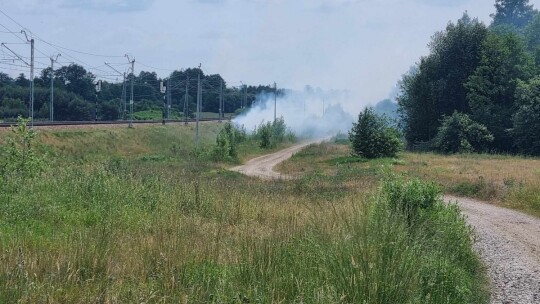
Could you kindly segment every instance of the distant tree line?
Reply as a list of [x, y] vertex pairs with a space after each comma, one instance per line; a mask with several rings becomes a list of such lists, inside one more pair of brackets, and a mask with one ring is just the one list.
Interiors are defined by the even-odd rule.
[[489, 27], [466, 14], [455, 23], [449, 23], [444, 31], [436, 32], [429, 45], [430, 54], [422, 58], [401, 80], [398, 100], [403, 130], [409, 148], [430, 149], [448, 152], [480, 151], [540, 155], [540, 15], [527, 0], [497, 0], [495, 4], [496, 12]]
[[[49, 119], [50, 89], [51, 76], [54, 78], [54, 119], [67, 121], [84, 120], [94, 120], [96, 113], [96, 104], [98, 120], [114, 120], [121, 119], [125, 114], [121, 102], [123, 88], [122, 77], [116, 82], [101, 81], [101, 92], [96, 92], [97, 77], [82, 66], [75, 64], [71, 64], [57, 69], [52, 73], [50, 68], [43, 69], [40, 76], [34, 79], [35, 92], [34, 97], [34, 118], [44, 120]], [[169, 76], [163, 79], [159, 78], [155, 72], [142, 71], [137, 75], [133, 76], [134, 86], [134, 111], [163, 110], [164, 106], [164, 95], [160, 91], [160, 81], [166, 86], [170, 78], [171, 102], [171, 109], [180, 115], [184, 115], [183, 111], [187, 82], [188, 100], [188, 115], [193, 116], [196, 110], [197, 78], [200, 73], [202, 88], [202, 112], [219, 112], [219, 104], [220, 84], [223, 84], [224, 113], [231, 113], [240, 111], [243, 106], [248, 107], [252, 105], [258, 95], [265, 92], [269, 93], [275, 91], [270, 85], [248, 86], [244, 89], [239, 87], [229, 87], [225, 81], [219, 74], [207, 75], [201, 70], [197, 68], [190, 68], [185, 70], [172, 72]], [[30, 80], [21, 74], [13, 80], [8, 74], [0, 71], [0, 120], [13, 120], [20, 115], [27, 118], [29, 112]], [[129, 106], [131, 75], [126, 75], [126, 99]]]

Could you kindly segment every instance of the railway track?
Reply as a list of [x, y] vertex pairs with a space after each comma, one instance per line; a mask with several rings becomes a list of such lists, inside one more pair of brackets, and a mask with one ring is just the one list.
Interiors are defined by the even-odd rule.
[[[129, 120], [117, 120], [113, 121], [52, 121], [34, 121], [33, 124], [35, 126], [73, 126], [96, 125], [116, 125], [129, 124]], [[139, 125], [143, 124], [178, 123], [182, 123], [187, 121], [182, 119], [180, 120], [133, 120], [132, 122], [134, 125], [139, 124]], [[0, 128], [6, 128], [17, 124], [17, 122], [0, 122]], [[215, 121], [219, 121], [219, 118], [202, 118], [198, 120], [202, 122]], [[188, 119], [187, 122], [192, 123], [196, 121], [195, 119]], [[226, 121], [229, 119], [225, 118], [221, 121]]]

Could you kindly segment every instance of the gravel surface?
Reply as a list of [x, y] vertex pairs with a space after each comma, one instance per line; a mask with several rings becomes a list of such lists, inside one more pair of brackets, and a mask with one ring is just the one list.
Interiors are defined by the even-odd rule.
[[470, 199], [445, 196], [446, 201], [457, 202], [463, 212], [466, 216], [469, 224], [475, 228], [475, 249], [481, 257], [487, 268], [492, 284], [492, 294], [491, 303], [534, 304], [540, 304], [540, 219], [515, 211], [495, 206]]
[[[515, 211], [480, 202], [472, 199], [445, 196], [446, 201], [457, 203], [466, 217], [469, 224], [474, 228], [475, 236], [475, 242], [474, 247], [486, 265], [491, 282], [492, 295], [491, 304], [540, 304], [540, 219]], [[274, 166], [286, 160], [306, 146], [313, 143], [320, 142], [320, 140], [303, 143], [278, 152], [252, 159], [247, 164], [230, 169], [241, 173], [266, 179], [279, 178], [288, 178], [272, 170]]]

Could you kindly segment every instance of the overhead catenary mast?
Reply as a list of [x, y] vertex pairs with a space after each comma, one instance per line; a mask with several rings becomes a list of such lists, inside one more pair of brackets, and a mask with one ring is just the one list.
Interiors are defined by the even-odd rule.
[[128, 55], [126, 54], [125, 56], [131, 64], [131, 79], [130, 84], [131, 88], [130, 103], [130, 110], [129, 127], [132, 128], [133, 126], [133, 112], [134, 102], [133, 98], [134, 90], [134, 76], [135, 78], [134, 69], [135, 59], [134, 57], [131, 61]]
[[200, 78], [201, 70], [201, 64], [199, 65], [198, 78], [198, 82], [197, 101], [197, 108], [196, 119], [195, 138], [195, 143], [197, 148], [198, 148], [199, 142], [199, 124], [201, 107], [202, 91]]
[[171, 79], [170, 77], [167, 81], [167, 88], [169, 88], [169, 90], [167, 90], [167, 119], [170, 119], [170, 115], [172, 103], [172, 92]]
[[223, 80], [221, 80], [220, 83], [220, 88], [219, 105], [219, 122], [222, 122], [223, 114]]
[[50, 78], [51, 76], [50, 89], [50, 104], [49, 108], [50, 112], [49, 115], [49, 119], [51, 122], [54, 121], [54, 64], [58, 59], [58, 57], [62, 55], [58, 53], [54, 59], [53, 56], [50, 57], [51, 65]]
[[188, 106], [189, 96], [188, 98], [189, 86], [189, 75], [186, 71], [186, 86], [185, 95], [183, 112], [184, 118], [184, 125], [188, 125], [188, 117], [189, 111]]
[[277, 85], [275, 81], [274, 83], [274, 122], [276, 122], [277, 116]]
[[31, 59], [30, 63], [26, 62], [23, 58], [8, 47], [7, 47], [5, 43], [1, 43], [0, 45], [7, 49], [8, 50], [12, 53], [20, 60], [27, 65], [30, 66], [30, 101], [29, 110], [30, 124], [31, 128], [33, 128], [34, 106], [34, 39], [29, 39], [26, 33], [23, 29], [20, 33], [24, 33], [27, 40], [31, 45]]

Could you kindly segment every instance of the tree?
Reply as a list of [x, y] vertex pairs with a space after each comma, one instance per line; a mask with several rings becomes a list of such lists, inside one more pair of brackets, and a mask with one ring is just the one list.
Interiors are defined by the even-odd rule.
[[496, 13], [492, 15], [493, 19], [492, 26], [507, 25], [512, 25], [518, 28], [522, 28], [530, 22], [533, 18], [537, 12], [533, 7], [534, 6], [529, 4], [529, 0], [496, 0], [495, 6], [496, 10]]
[[401, 143], [398, 132], [395, 128], [390, 127], [385, 117], [377, 115], [372, 108], [367, 108], [359, 114], [357, 123], [353, 123], [353, 127], [349, 133], [349, 138], [352, 144], [352, 154], [356, 156], [368, 158], [392, 157], [396, 155], [399, 151], [401, 147]]
[[440, 128], [434, 140], [434, 147], [437, 151], [445, 153], [481, 152], [485, 150], [488, 143], [493, 141], [494, 137], [487, 129], [484, 125], [475, 122], [466, 114], [460, 113], [456, 111], [450, 116], [444, 117]]
[[540, 46], [540, 14], [536, 14], [535, 16], [524, 29], [524, 37], [527, 44], [528, 49], [533, 52], [537, 50]]
[[22, 73], [20, 73], [18, 77], [14, 81], [16, 85], [23, 87], [29, 87], [30, 85], [30, 80], [26, 79], [25, 75]]
[[0, 73], [0, 86], [6, 85], [10, 85], [13, 81], [9, 75], [5, 73], [1, 72]]
[[537, 76], [528, 82], [519, 81], [516, 91], [516, 101], [519, 105], [519, 108], [512, 117], [513, 127], [510, 132], [513, 137], [514, 137], [515, 145], [520, 153], [531, 155], [540, 155], [540, 76]]
[[482, 44], [488, 32], [486, 26], [476, 19], [472, 19], [465, 13], [461, 19], [455, 24], [449, 23], [445, 31], [439, 32], [434, 35], [430, 44], [430, 54], [422, 58], [416, 68], [404, 76], [400, 84], [400, 93], [398, 97], [399, 110], [402, 120], [406, 139], [409, 146], [419, 142], [428, 142], [436, 135], [441, 115], [451, 115], [455, 110], [466, 113], [470, 111], [467, 99], [467, 92], [463, 84], [475, 70], [481, 59]]
[[68, 66], [64, 66], [54, 72], [55, 76], [60, 82], [63, 88], [80, 96], [87, 101], [95, 101], [96, 97], [95, 92], [95, 87], [94, 83], [95, 77], [92, 73], [86, 71], [82, 66], [75, 64], [71, 64]]
[[467, 95], [471, 109], [473, 119], [485, 125], [495, 138], [492, 144], [493, 149], [499, 151], [512, 151], [513, 146], [513, 139], [507, 131], [512, 127], [512, 116], [518, 108], [514, 100], [518, 80], [527, 80], [531, 77], [534, 67], [532, 57], [527, 53], [521, 40], [516, 34], [508, 34], [504, 35], [490, 34], [484, 43], [482, 51], [482, 61], [474, 73], [468, 80], [465, 85], [468, 91]]

